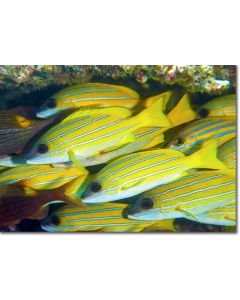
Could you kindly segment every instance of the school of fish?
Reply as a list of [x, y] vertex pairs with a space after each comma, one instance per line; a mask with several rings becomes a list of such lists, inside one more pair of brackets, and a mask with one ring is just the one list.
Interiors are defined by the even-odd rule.
[[107, 232], [135, 232], [176, 231], [175, 220], [182, 218], [203, 224], [222, 226], [228, 228], [236, 226], [236, 95], [232, 94], [216, 97], [199, 106], [193, 105], [190, 95], [186, 93], [176, 97], [176, 92], [172, 90], [144, 99], [133, 89], [118, 85], [91, 82], [72, 85], [54, 94], [36, 110], [30, 107], [21, 107], [0, 111], [0, 227], [14, 226], [27, 219], [40, 220], [42, 230], [49, 232], [80, 232], [84, 231]]

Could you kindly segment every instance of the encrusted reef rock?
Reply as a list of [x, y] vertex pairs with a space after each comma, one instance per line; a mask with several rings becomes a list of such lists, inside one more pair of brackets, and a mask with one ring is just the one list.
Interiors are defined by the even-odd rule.
[[187, 91], [195, 93], [221, 94], [223, 92], [235, 87], [236, 83], [236, 66], [208, 65], [187, 65], [183, 66], [175, 65], [90, 65], [15, 65], [2, 65], [0, 68], [0, 89], [6, 90], [19, 88], [24, 93], [36, 91], [46, 88], [52, 85], [66, 86], [75, 83], [82, 82], [86, 82], [97, 77], [109, 79], [124, 79], [133, 78], [144, 85], [150, 80], [154, 80], [165, 86], [177, 85], [184, 87]]

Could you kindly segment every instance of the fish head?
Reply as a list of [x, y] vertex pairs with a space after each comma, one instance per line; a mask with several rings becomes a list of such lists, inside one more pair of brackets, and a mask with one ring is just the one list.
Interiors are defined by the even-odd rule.
[[148, 195], [144, 193], [135, 198], [137, 199], [136, 200], [132, 206], [127, 212], [127, 217], [131, 219], [142, 220], [157, 220], [158, 216], [159, 209], [157, 207], [154, 197]]
[[180, 213], [177, 211], [175, 211], [175, 207], [168, 204], [163, 203], [162, 201], [161, 190], [161, 185], [159, 188], [155, 188], [148, 191], [137, 196], [136, 200], [133, 204], [131, 208], [127, 211], [127, 216], [129, 219], [142, 220], [163, 220], [175, 218]]
[[183, 128], [167, 145], [167, 148], [179, 151], [187, 155], [191, 154], [196, 151], [199, 150], [203, 142], [197, 135], [188, 135], [189, 128], [185, 127], [187, 128]]
[[108, 187], [107, 188], [107, 184], [104, 180], [102, 181], [95, 177], [94, 177], [92, 182], [88, 184], [87, 188], [85, 190], [81, 196], [83, 203], [98, 203], [107, 202], [111, 201], [116, 200], [111, 194]]
[[35, 144], [34, 144], [30, 150], [26, 155], [27, 160], [27, 164], [51, 164], [68, 162], [69, 160], [69, 156], [67, 152], [67, 150], [63, 150], [57, 147], [56, 148], [57, 141], [52, 141], [50, 142], [46, 132]]
[[108, 176], [103, 172], [103, 168], [99, 173], [97, 173], [82, 195], [82, 201], [87, 204], [94, 203], [98, 203], [115, 201], [123, 199], [129, 198], [140, 193], [145, 190], [149, 187], [149, 182], [138, 179], [129, 182], [125, 182], [117, 173], [112, 176]]
[[53, 97], [52, 97], [48, 99], [37, 109], [37, 114], [36, 114], [38, 118], [48, 118], [56, 115], [60, 113], [64, 109], [61, 104], [62, 104], [63, 100], [61, 99], [56, 99]]

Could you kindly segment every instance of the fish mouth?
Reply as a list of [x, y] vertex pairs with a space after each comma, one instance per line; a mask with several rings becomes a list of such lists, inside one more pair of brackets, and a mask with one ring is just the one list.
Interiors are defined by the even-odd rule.
[[49, 109], [45, 110], [47, 109], [39, 108], [36, 113], [36, 116], [39, 118], [46, 118], [51, 116], [55, 114], [55, 112]]
[[39, 164], [39, 163], [36, 159], [32, 158], [28, 159], [26, 161], [27, 164]]
[[36, 113], [36, 116], [39, 118], [45, 118], [48, 116], [46, 114], [40, 111]]

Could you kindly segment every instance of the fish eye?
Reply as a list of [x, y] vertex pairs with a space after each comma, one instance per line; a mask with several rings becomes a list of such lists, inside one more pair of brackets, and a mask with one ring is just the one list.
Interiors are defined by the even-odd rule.
[[51, 224], [55, 225], [59, 225], [60, 223], [61, 222], [59, 217], [55, 215], [54, 215], [50, 217], [52, 218], [50, 220]]
[[154, 204], [153, 200], [150, 198], [144, 198], [143, 200], [142, 198], [141, 207], [141, 208], [145, 210], [153, 208]]
[[49, 98], [51, 99], [47, 100], [46, 105], [48, 108], [55, 108], [57, 105], [57, 103], [55, 99], [53, 98]]
[[47, 152], [48, 150], [48, 146], [45, 144], [39, 144], [37, 149], [38, 153], [43, 154]]
[[199, 117], [204, 118], [208, 116], [209, 114], [209, 110], [205, 108], [203, 108], [199, 110], [198, 113]]
[[101, 184], [98, 182], [93, 182], [90, 186], [90, 190], [95, 193], [96, 192], [100, 192], [102, 188]]
[[174, 146], [180, 146], [184, 144], [184, 139], [182, 137], [178, 137], [180, 138], [177, 138], [174, 144], [176, 145]]

